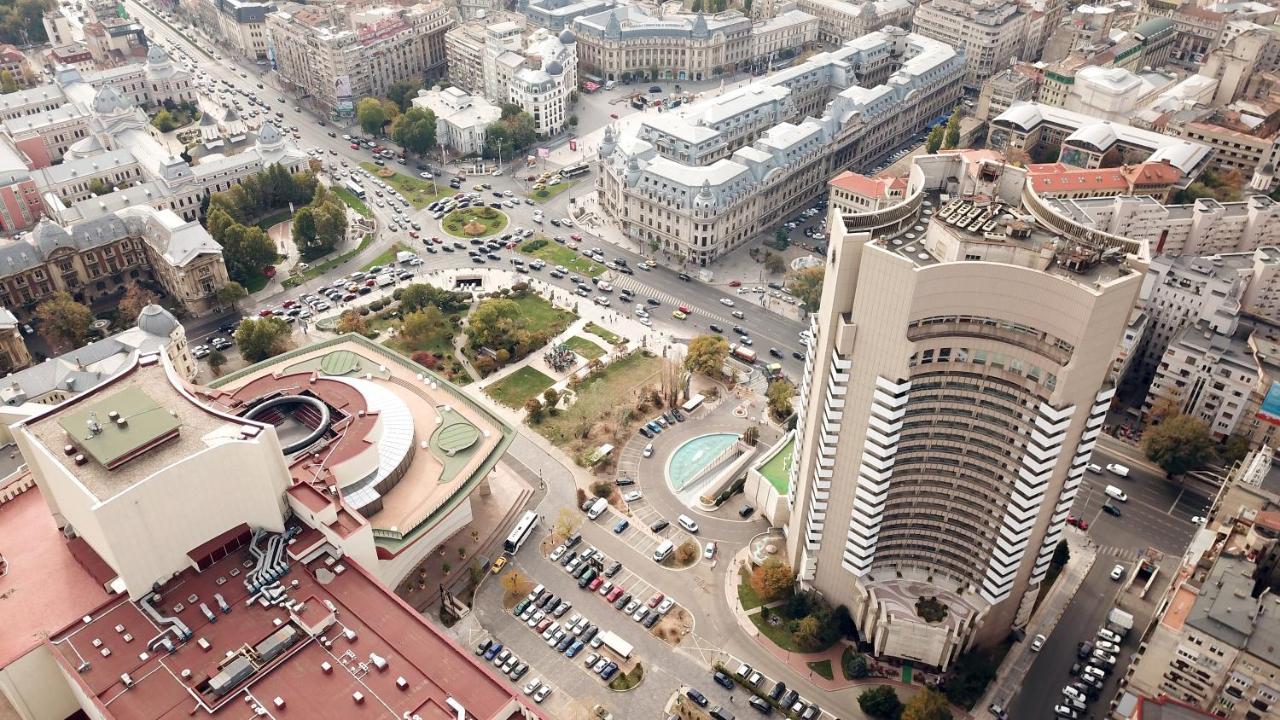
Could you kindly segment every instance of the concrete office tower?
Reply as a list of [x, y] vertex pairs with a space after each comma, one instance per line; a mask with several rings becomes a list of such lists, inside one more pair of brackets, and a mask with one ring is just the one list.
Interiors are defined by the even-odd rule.
[[993, 645], [1028, 618], [1115, 389], [1104, 383], [1146, 270], [1146, 244], [1103, 233], [1071, 239], [1044, 229], [1019, 206], [1026, 176], [990, 150], [918, 158], [901, 204], [869, 213], [916, 212], [927, 227], [902, 236], [870, 235], [863, 215], [832, 212], [826, 280], [802, 381], [788, 551], [803, 585], [849, 608], [862, 636], [877, 653], [944, 669], [973, 645]]

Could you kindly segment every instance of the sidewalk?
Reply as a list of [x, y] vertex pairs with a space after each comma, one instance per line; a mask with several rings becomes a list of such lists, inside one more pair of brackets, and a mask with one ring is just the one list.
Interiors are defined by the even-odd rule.
[[[1059, 577], [1025, 628], [1026, 637], [1031, 638], [1039, 634], [1049, 637], [1068, 604], [1075, 595], [1096, 559], [1097, 551], [1096, 545], [1081, 532], [1072, 529], [1066, 534], [1071, 556]], [[1015, 643], [998, 671], [996, 678], [989, 687], [986, 694], [975, 707], [974, 716], [979, 720], [996, 720], [987, 708], [994, 702], [1006, 707], [1018, 690], [1036, 655], [1031, 651], [1029, 642]]]

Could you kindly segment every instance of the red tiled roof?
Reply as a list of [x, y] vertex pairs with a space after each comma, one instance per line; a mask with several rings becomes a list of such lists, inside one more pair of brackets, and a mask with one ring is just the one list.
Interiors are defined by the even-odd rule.
[[[890, 188], [894, 187], [895, 178], [879, 177], [871, 177], [849, 171], [845, 171], [829, 181], [830, 185], [861, 196], [880, 199], [888, 197]], [[905, 179], [901, 187], [905, 188]]]
[[1268, 528], [1276, 530], [1280, 530], [1280, 512], [1276, 511], [1259, 511], [1255, 518], [1255, 524]]
[[1135, 166], [1107, 168], [1085, 169], [1060, 163], [1043, 163], [1027, 165], [1028, 176], [1036, 193], [1094, 191], [1128, 191], [1131, 183], [1143, 187], [1171, 185], [1181, 177], [1180, 171], [1166, 163], [1145, 163]]
[[38, 645], [47, 634], [74, 621], [108, 601], [111, 597], [72, 553], [68, 543], [56, 526], [38, 487], [33, 487], [0, 505], [0, 552], [7, 562], [7, 572], [0, 577], [0, 627], [0, 667], [5, 666]]

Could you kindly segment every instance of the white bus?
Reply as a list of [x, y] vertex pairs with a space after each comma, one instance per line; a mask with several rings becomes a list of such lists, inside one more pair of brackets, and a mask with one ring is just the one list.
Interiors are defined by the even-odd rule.
[[702, 394], [695, 394], [687, 400], [681, 407], [682, 410], [687, 413], [691, 413], [704, 402], [705, 398]]
[[358, 198], [362, 200], [366, 198], [366, 194], [364, 188], [358, 183], [350, 179], [344, 182], [344, 188]]
[[534, 527], [538, 524], [539, 516], [536, 512], [530, 511], [524, 514], [514, 528], [504, 543], [504, 550], [510, 554], [515, 554], [518, 550], [531, 534]]
[[590, 168], [588, 164], [584, 163], [573, 165], [560, 169], [559, 174], [564, 178], [570, 178], [585, 174], [589, 171]]

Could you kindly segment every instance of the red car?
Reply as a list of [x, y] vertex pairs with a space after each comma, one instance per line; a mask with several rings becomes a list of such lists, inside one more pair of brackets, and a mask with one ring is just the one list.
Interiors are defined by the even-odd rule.
[[741, 286], [741, 282], [737, 280], [732, 280], [734, 281], [730, 281], [729, 286], [732, 287], [736, 288]]
[[588, 588], [592, 591], [597, 590], [604, 581], [603, 577], [597, 576], [590, 581]]
[[297, 301], [293, 300], [287, 300], [282, 303], [282, 308], [289, 309], [297, 305]]
[[619, 118], [618, 114], [614, 113], [611, 113], [610, 116], [613, 119], [617, 119]]
[[258, 312], [258, 317], [268, 317], [274, 314], [272, 309], [263, 309]]
[[622, 595], [624, 591], [622, 587], [616, 587], [606, 596], [606, 600], [611, 603], [615, 601]]
[[582, 236], [578, 234], [571, 234], [570, 237], [572, 240], [580, 242], [583, 240]]
[[376, 284], [376, 280], [372, 278], [369, 278], [364, 284], [368, 287], [374, 287]]
[[409, 231], [409, 236], [415, 239], [419, 237], [419, 234], [415, 231]]
[[665, 597], [663, 593], [657, 592], [650, 598], [647, 604], [651, 608], [655, 608]]
[[351, 149], [355, 149], [356, 150], [360, 149], [360, 146], [356, 143], [351, 143], [350, 146]]
[[443, 244], [443, 241], [437, 236], [431, 236], [431, 241], [437, 244]]

